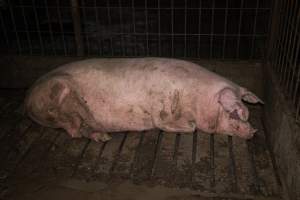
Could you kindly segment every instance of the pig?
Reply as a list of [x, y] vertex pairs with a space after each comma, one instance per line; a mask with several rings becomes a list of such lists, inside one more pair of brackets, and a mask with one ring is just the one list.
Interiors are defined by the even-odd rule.
[[66, 64], [50, 72], [36, 81], [29, 91], [24, 103], [26, 111], [31, 119], [44, 126], [63, 129], [73, 137], [87, 137], [96, 141], [107, 141], [112, 138], [109, 134], [116, 132], [135, 131], [143, 131], [153, 129], [159, 129], [166, 132], [174, 132], [187, 133], [199, 130], [208, 133], [215, 133], [236, 136], [246, 139], [251, 138], [257, 130], [252, 127], [248, 121], [249, 112], [243, 101], [254, 104], [263, 102], [254, 94], [245, 88], [238, 85], [194, 63], [182, 60], [165, 58], [155, 58], [89, 59]]

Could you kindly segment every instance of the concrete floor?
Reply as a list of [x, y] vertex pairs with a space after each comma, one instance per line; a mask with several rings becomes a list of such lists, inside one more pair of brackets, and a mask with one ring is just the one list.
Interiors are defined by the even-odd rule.
[[[281, 195], [281, 188], [272, 164], [270, 153], [267, 147], [262, 122], [262, 106], [249, 106], [251, 115], [249, 120], [259, 131], [253, 139], [246, 141], [238, 138], [221, 135], [210, 135], [200, 132], [185, 134], [166, 133], [157, 131], [119, 133], [113, 134], [113, 139], [106, 143], [96, 143], [87, 139], [71, 139], [64, 131], [51, 129], [42, 127], [32, 122], [22, 115], [21, 105], [23, 97], [23, 92], [3, 91], [0, 100], [1, 105], [0, 136], [0, 157], [1, 161], [0, 172], [0, 199], [62, 199], [71, 198], [75, 200], [88, 199], [145, 199], [157, 199], [168, 200], [187, 199], [191, 200], [198, 199], [279, 199]], [[248, 88], [262, 97], [262, 75], [260, 65], [256, 63], [236, 62], [198, 61], [202, 65]]]

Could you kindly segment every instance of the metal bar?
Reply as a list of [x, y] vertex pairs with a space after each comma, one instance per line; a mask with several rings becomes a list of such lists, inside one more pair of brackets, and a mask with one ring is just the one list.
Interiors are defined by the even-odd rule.
[[[33, 51], [32, 53], [32, 47], [31, 38], [30, 38], [28, 25], [25, 14], [24, 7], [21, 7], [23, 17], [24, 21], [25, 29], [27, 30], [26, 33], [27, 38], [29, 46], [30, 51], [30, 55], [32, 55]], [[20, 4], [23, 4], [23, 2], [24, 1], [20, 0]]]
[[60, 0], [56, 0], [57, 8], [58, 15], [59, 21], [61, 32], [63, 43], [63, 48], [65, 57], [67, 55], [66, 40], [65, 42], [64, 30], [62, 22], [61, 13], [60, 9], [59, 8], [59, 4]]
[[244, 0], [241, 0], [241, 6], [239, 20], [238, 31], [237, 46], [236, 55], [236, 59], [239, 59], [240, 44], [241, 32], [242, 17], [243, 11], [242, 9], [244, 5]]
[[109, 171], [110, 176], [112, 176], [113, 173], [118, 162], [119, 161], [122, 150], [127, 138], [128, 134], [127, 131], [124, 135], [122, 140], [117, 151], [115, 158]]
[[[86, 13], [85, 9], [86, 10], [85, 4], [85, 0], [81, 0], [81, 6], [83, 18], [83, 21], [87, 21]], [[85, 34], [85, 38], [86, 40], [85, 44], [87, 45], [87, 56], [91, 55], [90, 54], [90, 51], [89, 38], [88, 34]], [[83, 29], [82, 31], [83, 35], [85, 32]]]
[[161, 56], [162, 56], [161, 53], [161, 33], [160, 35], [161, 31], [161, 11], [160, 4], [160, 0], [158, 0], [158, 55]]
[[255, 166], [254, 155], [254, 146], [253, 141], [246, 141], [248, 153], [249, 154], [249, 158], [251, 167], [251, 171], [253, 178], [253, 189], [255, 194], [259, 194], [261, 193], [259, 185], [259, 181], [257, 171]]
[[9, 47], [9, 42], [8, 35], [5, 25], [3, 18], [2, 12], [0, 12], [0, 19], [1, 25], [1, 29], [3, 32], [4, 37], [5, 41], [7, 47]]
[[[300, 120], [299, 119], [300, 113], [300, 99], [299, 97], [298, 104], [296, 110], [297, 110], [296, 113], [296, 121]], [[299, 69], [299, 71], [300, 71], [300, 70]]]
[[[283, 22], [284, 24], [283, 31], [281, 35], [281, 39], [280, 43], [283, 50], [286, 48], [284, 48], [285, 44], [285, 41], [287, 37], [286, 37], [289, 31], [288, 30], [288, 23], [290, 16], [289, 12], [291, 4], [290, 6], [290, 2], [292, 1], [288, 1], [286, 9], [287, 9], [285, 14], [286, 18], [285, 16]], [[283, 54], [279, 55], [278, 56], [277, 71], [278, 73], [281, 71], [282, 65], [281, 67], [282, 62], [282, 58]]]
[[147, 4], [147, 0], [145, 0], [145, 9], [144, 7], [145, 11], [145, 25], [146, 31], [145, 29], [146, 33], [146, 55], [149, 56], [149, 45], [148, 47], [149, 43], [149, 39], [148, 24], [148, 11]]
[[16, 29], [16, 24], [13, 12], [12, 5], [11, 6], [10, 1], [7, 1], [9, 7], [9, 11], [11, 16], [13, 29], [14, 33], [16, 37], [18, 51], [19, 55], [22, 51], [22, 50], [19, 37], [18, 33]]
[[267, 53], [265, 59], [266, 62], [270, 61], [271, 65], [273, 65], [274, 58], [273, 60], [272, 58], [272, 54], [273, 56], [275, 48], [277, 45], [276, 38], [278, 38], [278, 33], [280, 22], [280, 10], [279, 3], [280, 5], [280, 0], [275, 0], [273, 5], [272, 7], [272, 11], [269, 18], [270, 24], [270, 28], [268, 32], [269, 33], [267, 49]]
[[256, 32], [257, 16], [258, 14], [259, 0], [256, 0], [256, 5], [255, 14], [254, 23], [252, 40], [251, 45], [251, 52], [250, 59], [253, 59], [254, 53], [254, 52], [255, 36], [254, 36]]
[[184, 57], [186, 57], [187, 53], [186, 55], [187, 47], [187, 0], [185, 0], [184, 13]]
[[[292, 29], [290, 34], [288, 46], [286, 55], [287, 59], [286, 57], [287, 62], [286, 62], [284, 67], [283, 72], [282, 84], [284, 84], [284, 88], [287, 89], [287, 86], [290, 81], [288, 78], [291, 71], [294, 70], [290, 63], [292, 63], [293, 55], [296, 41], [295, 43], [295, 41], [297, 36], [297, 32], [299, 23], [300, 16], [300, 12], [297, 13], [298, 1], [296, 1], [294, 8], [294, 16], [292, 17], [292, 21], [294, 21], [290, 24], [296, 24], [296, 27]], [[292, 44], [292, 38], [294, 39]], [[289, 68], [289, 70], [286, 69]], [[297, 21], [296, 19], [297, 17]], [[291, 47], [292, 46], [292, 49]]]
[[[213, 39], [214, 35], [213, 37], [214, 29], [214, 13], [215, 9], [212, 9], [212, 14], [211, 29], [210, 44], [210, 59], [212, 59], [213, 55]], [[212, 8], [215, 8], [215, 0], [212, 0]]]
[[[211, 34], [199, 34], [191, 33], [186, 35], [193, 36], [209, 36], [213, 35], [214, 36], [219, 36], [224, 37], [224, 34], [217, 34], [219, 33]], [[184, 33], [173, 33], [175, 34], [169, 33], [160, 33], [160, 35], [167, 36], [175, 35], [176, 36], [184, 36]], [[130, 34], [130, 32], [126, 32], [118, 33], [112, 32], [111, 35], [129, 34]], [[266, 34], [256, 34], [255, 37], [265, 37], [268, 35]], [[247, 37], [254, 36], [251, 34], [240, 34], [240, 36], [244, 36]], [[158, 36], [158, 33], [149, 33], [150, 36]], [[226, 34], [226, 36], [238, 36], [238, 34]], [[17, 32], [21, 33], [24, 32], [25, 34], [26, 30], [20, 30]], [[145, 33], [141, 33], [137, 32], [136, 35], [145, 35]], [[38, 31], [28, 31], [31, 33], [35, 33]], [[46, 31], [41, 31], [41, 33], [49, 33]], [[64, 32], [70, 34], [74, 32], [72, 32]], [[61, 33], [59, 32], [52, 32], [55, 33]], [[88, 33], [90, 32], [85, 32]]]
[[136, 34], [136, 30], [135, 15], [135, 0], [132, 0], [132, 13], [133, 23], [133, 27], [134, 43], [134, 56], [137, 56], [137, 43]]
[[[293, 24], [289, 25], [290, 21], [294, 20], [292, 19], [291, 19], [293, 15], [293, 10], [292, 10], [295, 5], [293, 4], [291, 4], [291, 7], [288, 12], [289, 13], [287, 23], [288, 23], [287, 27], [286, 34], [284, 37], [284, 46], [283, 48], [285, 53], [283, 54], [287, 55], [288, 49], [288, 39], [292, 32], [292, 30]], [[279, 84], [282, 85], [283, 83], [284, 72], [286, 69], [284, 68], [288, 66], [286, 66], [286, 61], [285, 56], [281, 55], [280, 66], [279, 74], [280, 74], [279, 80]], [[294, 2], [293, 0], [292, 2]]]
[[197, 53], [198, 57], [200, 57], [200, 53], [201, 41], [201, 34], [200, 36], [201, 30], [201, 17], [202, 13], [201, 10], [201, 6], [199, 9], [198, 24], [198, 35], [197, 33], [198, 37], [198, 46]]
[[153, 157], [153, 161], [152, 164], [150, 177], [154, 177], [155, 176], [155, 172], [157, 164], [158, 158], [159, 158], [159, 154], [161, 146], [161, 143], [163, 136], [162, 130], [161, 132], [160, 130], [156, 141], [154, 153]]
[[129, 173], [131, 178], [132, 180], [134, 176], [135, 166], [138, 162], [141, 149], [144, 138], [144, 136], [145, 132], [142, 132], [140, 138], [138, 145], [135, 151], [135, 155], [134, 156], [132, 164], [131, 162], [130, 171]]
[[57, 55], [55, 47], [55, 43], [52, 30], [52, 26], [50, 21], [51, 21], [49, 14], [49, 8], [47, 4], [47, 0], [44, 0], [46, 12], [48, 22], [49, 22], [48, 24], [50, 35], [52, 46], [52, 48], [54, 55]]
[[96, 174], [96, 172], [97, 166], [98, 166], [102, 156], [104, 150], [107, 143], [108, 142], [104, 142], [103, 144], [102, 142], [101, 148], [100, 146], [99, 152], [94, 165], [92, 169], [92, 173], [91, 174], [92, 176]]
[[84, 49], [83, 42], [81, 34], [82, 30], [81, 29], [81, 22], [79, 6], [78, 0], [70, 0], [71, 6], [72, 17], [74, 30], [75, 36], [76, 45], [77, 51], [77, 56], [83, 56], [84, 54]]
[[[292, 73], [295, 74], [296, 68], [297, 59], [298, 55], [300, 40], [300, 38], [298, 38], [298, 43], [297, 41], [296, 43], [297, 36], [297, 32], [300, 22], [300, 10], [298, 10], [296, 25], [294, 37], [293, 39], [291, 52], [290, 57], [291, 61], [293, 58], [294, 60], [292, 68], [288, 74], [287, 79], [288, 81], [285, 87], [287, 90], [289, 95], [290, 93], [290, 83], [294, 82], [293, 81], [293, 78], [294, 76], [291, 77]], [[296, 46], [296, 50], [295, 52], [295, 48]], [[295, 44], [297, 43], [297, 45]]]
[[[120, 25], [121, 32], [124, 32], [123, 21], [123, 17], [121, 4], [121, 0], [118, 0], [119, 8]], [[124, 35], [122, 34], [121, 33], [120, 38], [121, 39], [120, 43], [122, 51], [121, 55], [124, 56], [125, 56], [125, 48], [124, 39]]]
[[73, 169], [73, 171], [71, 175], [71, 177], [74, 177], [76, 174], [78, 170], [79, 164], [80, 164], [87, 149], [91, 141], [90, 139], [85, 139], [87, 140], [84, 146], [83, 145], [83, 149], [82, 149], [80, 154], [79, 154]]
[[[111, 19], [110, 6], [109, 8], [110, 4], [109, 6], [109, 0], [107, 0], [106, 3], [107, 8], [106, 6], [108, 18], [108, 24], [110, 28], [112, 26]], [[111, 56], [114, 56], [113, 45], [112, 36], [110, 36], [110, 42]]]
[[222, 59], [225, 59], [226, 41], [227, 27], [228, 10], [228, 8], [229, 0], [226, 0], [226, 6], [225, 13], [224, 28], [223, 44], [222, 55]]
[[173, 58], [174, 56], [174, 0], [171, 0], [171, 9], [172, 7], [171, 12], [171, 32], [172, 30], [171, 37], [171, 41], [172, 39], [171, 44], [171, 54]]
[[192, 164], [190, 176], [190, 181], [193, 185], [193, 179], [194, 175], [195, 165], [197, 153], [197, 143], [198, 137], [197, 139], [198, 134], [197, 131], [198, 130], [194, 131], [193, 136], [193, 141], [192, 156]]
[[[202, 7], [201, 10], [213, 10], [211, 9], [218, 10], [223, 10], [227, 8], [225, 7], [217, 7], [213, 8], [207, 7]], [[97, 6], [97, 8], [103, 9], [107, 9], [108, 7], [111, 9], [117, 9], [120, 7], [118, 6]], [[242, 8], [239, 7], [235, 8], [229, 8], [229, 10], [238, 10], [238, 11], [242, 9], [243, 10], [255, 10], [255, 8]], [[170, 10], [174, 9], [175, 10], [182, 10], [182, 8], [178, 7], [173, 7], [175, 8], [169, 7], [165, 7], [162, 9]], [[33, 6], [25, 5], [17, 5], [13, 7], [19, 8], [17, 7], [24, 7], [24, 8], [28, 7], [28, 8]], [[258, 10], [269, 11], [272, 9], [270, 8], [258, 8]], [[187, 10], [197, 10], [200, 8], [196, 8], [188, 7]], [[122, 6], [122, 8], [127, 9], [129, 9], [133, 7], [126, 6]], [[157, 7], [147, 7], [147, 8], [152, 10], [157, 9]], [[60, 7], [66, 9], [71, 8], [67, 6], [62, 6]], [[143, 9], [146, 7], [141, 7], [137, 6], [136, 9]], [[87, 8], [94, 8], [94, 6], [84, 6]], [[44, 8], [44, 6], [36, 6], [36, 8]], [[47, 6], [50, 8], [54, 8], [57, 6]]]
[[41, 49], [41, 54], [44, 55], [45, 53], [45, 51], [42, 37], [40, 29], [40, 25], [39, 27], [40, 24], [39, 19], [35, 5], [35, 0], [32, 0], [33, 8], [35, 19], [35, 20], [37, 24], [36, 28], [37, 28], [38, 35]]
[[211, 172], [210, 170], [211, 175], [210, 184], [211, 189], [214, 191], [215, 185], [215, 165], [214, 161], [215, 163], [214, 152], [214, 134], [211, 134], [210, 137], [210, 168]]
[[181, 135], [178, 133], [177, 132], [175, 140], [174, 149], [173, 158], [172, 158], [174, 163], [175, 163], [176, 166], [177, 164], [178, 152], [179, 148]]
[[230, 174], [232, 178], [231, 182], [232, 186], [232, 192], [235, 193], [238, 191], [236, 169], [235, 159], [233, 149], [232, 136], [228, 136], [228, 145], [230, 160]]
[[98, 50], [97, 54], [98, 56], [98, 52], [101, 56], [103, 54], [102, 47], [101, 49], [101, 44], [103, 36], [103, 31], [100, 26], [99, 17], [99, 15], [97, 5], [97, 0], [94, 0], [94, 8], [95, 12], [96, 28], [96, 45]]
[[[279, 24], [278, 30], [275, 32], [278, 32], [277, 37], [273, 37], [276, 38], [277, 38], [275, 43], [275, 47], [273, 51], [273, 57], [272, 62], [274, 59], [273, 65], [274, 70], [277, 71], [278, 67], [279, 54], [278, 54], [280, 50], [280, 46], [282, 38], [282, 34], [284, 30], [283, 28], [285, 24], [284, 23], [284, 14], [283, 14], [285, 9], [287, 5], [287, 4], [282, 5], [283, 3], [283, 1], [281, 1], [281, 3], [279, 7], [279, 12], [278, 10], [280, 17], [278, 21], [279, 21], [278, 25]], [[272, 12], [276, 12], [276, 9], [275, 11]]]

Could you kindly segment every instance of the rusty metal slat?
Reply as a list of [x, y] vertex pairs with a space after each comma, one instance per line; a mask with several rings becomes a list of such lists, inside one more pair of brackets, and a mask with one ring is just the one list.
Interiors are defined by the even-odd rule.
[[134, 158], [132, 163], [130, 167], [130, 174], [129, 172], [131, 179], [133, 179], [135, 171], [135, 168], [138, 162], [141, 149], [142, 143], [143, 145], [144, 137], [145, 132], [142, 132], [140, 138], [137, 148], [136, 147]]
[[159, 156], [161, 146], [161, 142], [163, 138], [163, 132], [161, 131], [159, 131], [159, 134], [158, 134], [155, 146], [155, 148], [153, 156], [153, 160], [151, 168], [151, 172], [150, 177], [154, 177], [157, 163]]
[[115, 158], [109, 171], [110, 176], [112, 176], [113, 173], [118, 162], [120, 158], [120, 153], [121, 155], [122, 150], [127, 138], [128, 134], [127, 131], [124, 135], [122, 140], [117, 151], [117, 155], [116, 153]]
[[253, 147], [254, 149], [253, 142], [251, 141], [246, 141], [247, 145], [248, 152], [250, 163], [251, 169], [250, 167], [251, 171], [253, 180], [252, 184], [253, 188], [252, 188], [254, 193], [257, 194], [261, 194], [260, 186], [257, 170], [255, 165], [254, 156], [254, 151]]
[[214, 143], [214, 134], [211, 134], [210, 137], [210, 171], [211, 175], [210, 184], [211, 190], [214, 191], [215, 183], [215, 160]]
[[233, 149], [232, 136], [228, 136], [228, 147], [230, 158], [229, 156], [230, 162], [230, 169], [229, 169], [232, 180], [232, 192], [236, 193], [238, 190], [238, 185], [237, 187], [238, 183], [237, 180], [236, 167], [234, 154]]
[[91, 141], [90, 139], [85, 139], [87, 140], [81, 151], [82, 152], [78, 155], [78, 159], [77, 157], [76, 162], [74, 166], [73, 171], [71, 175], [71, 177], [74, 177], [76, 175], [78, 168], [78, 167], [80, 164], [87, 149]]

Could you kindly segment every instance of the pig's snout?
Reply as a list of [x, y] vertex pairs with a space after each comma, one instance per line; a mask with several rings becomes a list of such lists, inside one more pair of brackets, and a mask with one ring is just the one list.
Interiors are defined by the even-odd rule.
[[240, 128], [240, 131], [236, 133], [236, 135], [241, 137], [242, 138], [247, 139], [251, 139], [257, 131], [257, 129], [255, 129], [251, 126], [249, 122], [244, 123]]

